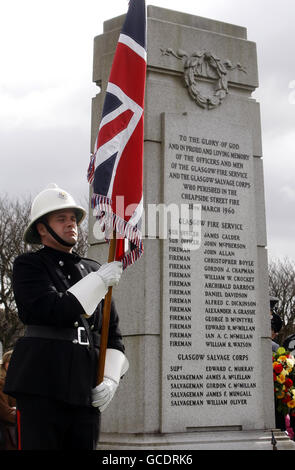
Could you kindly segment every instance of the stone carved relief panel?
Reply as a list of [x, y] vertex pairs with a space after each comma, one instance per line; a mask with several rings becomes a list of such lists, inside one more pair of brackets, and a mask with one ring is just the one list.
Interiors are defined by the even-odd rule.
[[[226, 97], [228, 93], [228, 82], [229, 78], [228, 73], [236, 69], [243, 73], [247, 73], [245, 68], [239, 63], [235, 65], [228, 59], [222, 60], [209, 51], [196, 51], [190, 54], [180, 49], [176, 52], [169, 48], [165, 49], [161, 49], [162, 55], [172, 55], [177, 59], [183, 61], [184, 67], [184, 78], [186, 86], [190, 95], [197, 105], [208, 110], [218, 107]], [[208, 93], [204, 92], [200, 85], [202, 79], [214, 81], [213, 89]]]

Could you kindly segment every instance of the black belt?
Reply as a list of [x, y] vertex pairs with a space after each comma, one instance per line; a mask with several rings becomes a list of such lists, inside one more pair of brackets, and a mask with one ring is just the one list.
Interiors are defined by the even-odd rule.
[[[80, 326], [76, 328], [61, 328], [46, 326], [32, 325], [28, 325], [25, 330], [24, 337], [32, 337], [48, 339], [71, 341], [72, 343], [90, 347], [90, 343], [87, 334], [85, 327]], [[96, 332], [89, 332], [92, 336], [93, 342], [94, 347], [100, 347], [100, 334]]]

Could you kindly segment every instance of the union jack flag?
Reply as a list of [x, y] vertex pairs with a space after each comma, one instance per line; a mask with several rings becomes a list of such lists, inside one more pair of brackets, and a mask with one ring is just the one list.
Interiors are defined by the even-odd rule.
[[[127, 15], [118, 42], [107, 87], [102, 116], [94, 149], [88, 170], [88, 181], [93, 186], [92, 207], [96, 209], [96, 215], [99, 221], [106, 240], [108, 241], [114, 229], [117, 233], [117, 247], [116, 260], [122, 260], [124, 269], [131, 264], [143, 254], [143, 248], [141, 228], [141, 222], [143, 210], [143, 123], [146, 70], [146, 8], [144, 0], [130, 0]], [[130, 249], [126, 254], [123, 249], [125, 237], [129, 240]]]

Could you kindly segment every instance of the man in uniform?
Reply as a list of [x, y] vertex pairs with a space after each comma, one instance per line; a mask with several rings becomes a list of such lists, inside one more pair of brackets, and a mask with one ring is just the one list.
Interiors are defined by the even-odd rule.
[[5, 393], [16, 397], [19, 434], [19, 448], [25, 450], [95, 449], [98, 441], [100, 415], [112, 398], [122, 376], [128, 370], [128, 361], [125, 357], [117, 312], [113, 300], [111, 309], [108, 341], [103, 382], [97, 386], [96, 379], [102, 318], [103, 300], [109, 286], [117, 285], [122, 273], [122, 263], [114, 262], [101, 265], [92, 260], [81, 257], [72, 250], [77, 241], [77, 227], [85, 217], [85, 210], [77, 205], [71, 195], [54, 185], [50, 185], [36, 197], [32, 204], [30, 222], [24, 234], [25, 241], [30, 244], [42, 244], [43, 248], [38, 251], [26, 253], [15, 259], [13, 271], [13, 289], [20, 319], [26, 326], [24, 336], [17, 341], [6, 377]]

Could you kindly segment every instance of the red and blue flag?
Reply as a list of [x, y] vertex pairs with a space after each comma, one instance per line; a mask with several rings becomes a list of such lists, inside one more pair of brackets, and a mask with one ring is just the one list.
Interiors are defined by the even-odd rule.
[[[114, 230], [117, 234], [117, 245], [116, 260], [122, 260], [124, 269], [142, 255], [143, 251], [141, 224], [143, 213], [143, 151], [144, 131], [143, 126], [146, 71], [146, 8], [144, 0], [130, 0], [127, 14], [119, 38], [114, 57], [106, 92], [101, 120], [95, 145], [88, 171], [88, 180], [93, 190], [92, 207], [96, 209], [96, 215], [99, 221], [106, 240], [110, 239]], [[128, 252], [124, 251], [124, 238], [130, 242]]]

